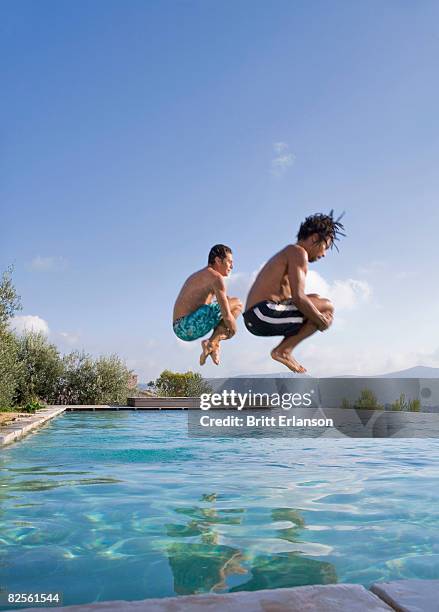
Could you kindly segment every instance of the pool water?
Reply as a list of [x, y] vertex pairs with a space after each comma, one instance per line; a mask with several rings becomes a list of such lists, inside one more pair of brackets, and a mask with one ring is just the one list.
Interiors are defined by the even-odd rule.
[[64, 413], [27, 438], [0, 451], [0, 586], [4, 591], [63, 592], [64, 605], [116, 599], [130, 600], [207, 592], [223, 592], [345, 582], [367, 585], [375, 581], [409, 578], [439, 578], [439, 458], [437, 439], [267, 439], [189, 438], [187, 432], [187, 412], [116, 412]]

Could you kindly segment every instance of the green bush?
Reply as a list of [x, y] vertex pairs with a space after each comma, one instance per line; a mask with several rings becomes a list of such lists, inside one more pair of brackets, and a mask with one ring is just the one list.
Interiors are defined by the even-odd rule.
[[211, 388], [204, 380], [200, 374], [189, 371], [185, 373], [175, 373], [169, 370], [166, 370], [161, 373], [159, 378], [148, 384], [154, 388], [158, 395], [170, 397], [198, 397], [203, 393], [207, 393], [211, 392]]
[[358, 399], [354, 403], [354, 407], [357, 409], [364, 409], [383, 410], [384, 406], [379, 403], [375, 395], [371, 390], [366, 388], [362, 390], [360, 395]]
[[131, 372], [116, 354], [108, 357], [101, 356], [96, 363], [96, 370], [98, 379], [99, 391], [99, 403], [104, 404], [125, 404], [128, 396], [132, 391], [129, 387]]
[[20, 406], [25, 405], [37, 398], [48, 403], [55, 403], [58, 382], [63, 372], [63, 365], [62, 360], [56, 347], [48, 342], [47, 338], [41, 333], [28, 332], [17, 338], [18, 358], [21, 364], [21, 370], [15, 394], [15, 403]]
[[22, 371], [22, 365], [18, 358], [18, 352], [17, 339], [13, 333], [4, 328], [0, 328], [0, 411], [12, 407], [16, 390]]
[[408, 410], [411, 411], [415, 412], [419, 412], [421, 408], [421, 403], [419, 399], [415, 399], [417, 400], [409, 400], [408, 405]]
[[419, 412], [421, 405], [419, 399], [413, 400], [406, 400], [406, 397], [404, 393], [401, 393], [400, 397], [391, 404], [390, 407], [392, 411], [408, 411]]
[[34, 399], [30, 401], [29, 401], [24, 405], [20, 408], [20, 412], [35, 413], [36, 411], [45, 407], [38, 399]]
[[95, 404], [99, 393], [99, 388], [96, 364], [92, 357], [83, 352], [75, 351], [65, 356], [62, 361], [63, 367], [62, 374], [58, 380], [57, 395], [57, 403], [62, 404]]
[[17, 311], [21, 310], [22, 306], [21, 305], [20, 297], [17, 295], [16, 290], [12, 282], [12, 273], [13, 269], [11, 265], [2, 275], [0, 282], [0, 328], [6, 329], [7, 325]]
[[12, 283], [12, 269], [10, 266], [2, 275], [0, 281], [0, 410], [4, 410], [10, 408], [13, 403], [17, 382], [20, 376], [21, 370], [21, 366], [18, 357], [17, 337], [9, 330], [8, 325], [11, 319], [17, 311], [21, 309], [20, 299]]
[[125, 404], [130, 391], [128, 384], [131, 373], [122, 361], [115, 355], [108, 357], [103, 356], [96, 360], [84, 352], [73, 351], [62, 359], [63, 369], [62, 374], [59, 378], [57, 388], [57, 403], [62, 404]]

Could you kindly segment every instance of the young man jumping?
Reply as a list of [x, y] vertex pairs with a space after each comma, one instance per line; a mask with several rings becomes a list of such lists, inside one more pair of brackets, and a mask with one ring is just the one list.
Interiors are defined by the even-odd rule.
[[225, 245], [217, 244], [210, 250], [207, 266], [191, 275], [185, 282], [178, 296], [174, 307], [173, 318], [173, 330], [180, 339], [186, 341], [192, 341], [200, 338], [213, 330], [211, 337], [202, 341], [202, 352], [200, 358], [200, 365], [204, 365], [209, 354], [214, 364], [219, 365], [219, 341], [231, 338], [237, 332], [236, 319], [242, 310], [242, 303], [237, 297], [228, 298], [223, 278], [228, 276], [233, 268], [233, 258], [231, 249]]
[[333, 220], [333, 210], [329, 215], [317, 214], [307, 217], [300, 227], [296, 244], [287, 246], [271, 258], [262, 268], [248, 294], [244, 316], [245, 325], [252, 334], [259, 336], [284, 336], [283, 340], [271, 352], [271, 357], [283, 364], [295, 373], [303, 373], [307, 370], [295, 360], [292, 353], [299, 343], [318, 330], [325, 331], [332, 323], [334, 311], [331, 301], [316, 294], [305, 294], [305, 281], [309, 262], [314, 262], [325, 256], [327, 250], [333, 246], [339, 235], [343, 235], [343, 225], [337, 220]]

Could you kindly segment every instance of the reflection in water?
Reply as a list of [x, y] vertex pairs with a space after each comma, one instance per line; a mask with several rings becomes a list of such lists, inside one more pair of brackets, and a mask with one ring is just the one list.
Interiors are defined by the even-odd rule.
[[[166, 525], [167, 535], [172, 538], [199, 538], [202, 542], [174, 542], [167, 546], [167, 554], [173, 574], [175, 592], [182, 595], [204, 592], [214, 592], [252, 590], [288, 587], [315, 584], [337, 583], [337, 575], [333, 564], [306, 558], [299, 552], [287, 552], [280, 554], [262, 554], [256, 555], [244, 554], [240, 549], [221, 543], [221, 533], [217, 526], [224, 525], [242, 525], [245, 509], [216, 508], [218, 494], [203, 494], [200, 501], [213, 505], [207, 507], [195, 506], [174, 509], [177, 514], [187, 516], [189, 520], [184, 524], [179, 523]], [[300, 542], [299, 535], [305, 528], [305, 521], [297, 510], [283, 507], [270, 510], [273, 523], [281, 522], [289, 524], [276, 530], [278, 538], [291, 542]]]
[[225, 545], [197, 544], [172, 544], [166, 549], [174, 578], [174, 589], [177, 594], [184, 595], [203, 592], [226, 590], [225, 578], [230, 574], [239, 573], [247, 574], [247, 570], [238, 565], [242, 554], [236, 549]]
[[283, 588], [307, 585], [337, 583], [337, 575], [334, 567], [331, 563], [318, 561], [304, 557], [297, 553], [284, 553], [282, 554], [260, 555], [255, 557], [252, 562], [251, 571], [252, 577], [250, 581], [242, 585], [230, 589], [231, 592], [242, 591], [250, 591], [265, 589]]
[[218, 525], [241, 525], [243, 509], [216, 509], [217, 493], [203, 494], [200, 502], [211, 503], [211, 507], [204, 507], [198, 506], [175, 509], [175, 513], [189, 517], [187, 524], [166, 524], [167, 535], [171, 537], [190, 537], [199, 536], [202, 543], [173, 543], [167, 547], [167, 554], [174, 578], [174, 589], [177, 594], [188, 594], [211, 591], [218, 592], [227, 590], [226, 578], [230, 575], [248, 574], [247, 570], [239, 564], [243, 556], [239, 549], [219, 543], [220, 533], [213, 526]]

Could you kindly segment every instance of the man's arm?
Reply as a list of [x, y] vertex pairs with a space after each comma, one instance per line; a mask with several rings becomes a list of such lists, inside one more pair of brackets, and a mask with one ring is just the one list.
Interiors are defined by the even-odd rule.
[[290, 247], [287, 252], [288, 280], [289, 280], [293, 302], [306, 318], [316, 325], [319, 330], [323, 331], [329, 327], [330, 322], [316, 307], [305, 293], [305, 282], [308, 265], [308, 259], [305, 251], [301, 248]]
[[216, 298], [221, 309], [222, 317], [223, 321], [226, 326], [233, 334], [237, 332], [237, 327], [235, 317], [232, 315], [226, 293], [226, 289], [225, 284], [222, 277], [219, 275], [215, 277], [213, 287]]

